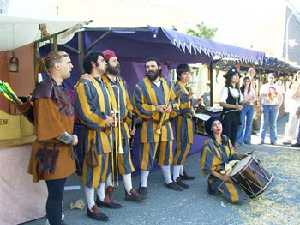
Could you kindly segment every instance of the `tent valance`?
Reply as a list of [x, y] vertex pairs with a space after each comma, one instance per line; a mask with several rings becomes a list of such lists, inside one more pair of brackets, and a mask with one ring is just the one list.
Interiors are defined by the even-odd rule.
[[[136, 58], [140, 58], [139, 53], [144, 52], [141, 56], [153, 51], [155, 48], [155, 55], [159, 57], [163, 61], [179, 62], [178, 61], [190, 63], [199, 62], [209, 62], [215, 57], [222, 57], [235, 58], [241, 61], [258, 64], [263, 62], [265, 54], [261, 52], [238, 47], [230, 45], [222, 44], [209, 40], [196, 37], [173, 30], [160, 27], [137, 27], [135, 28], [87, 28], [84, 30], [85, 42], [86, 46], [92, 45], [96, 39], [95, 35], [101, 36], [106, 32], [106, 36], [102, 38], [98, 45], [94, 47], [99, 50], [103, 44], [103, 46], [114, 46], [114, 49], [120, 51], [124, 57], [132, 57], [137, 54]], [[135, 49], [141, 49], [136, 53]], [[173, 53], [170, 51], [173, 47]], [[168, 55], [164, 54], [168, 51]]]

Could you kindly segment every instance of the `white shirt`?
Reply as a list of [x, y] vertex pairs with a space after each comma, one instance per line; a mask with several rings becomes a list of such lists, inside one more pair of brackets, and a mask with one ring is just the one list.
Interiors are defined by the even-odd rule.
[[[243, 101], [243, 97], [241, 91], [239, 89], [235, 88], [229, 87], [231, 94], [234, 98], [238, 98], [236, 97], [240, 96], [240, 101], [241, 103]], [[225, 87], [222, 89], [220, 101], [224, 103], [226, 103], [226, 99], [228, 98], [228, 87]]]
[[158, 87], [160, 87], [161, 83], [161, 80], [159, 79], [155, 80], [152, 82]]
[[[260, 94], [261, 104], [264, 105], [281, 105], [282, 103], [282, 89], [275, 84], [271, 84], [267, 83], [261, 86]], [[263, 96], [264, 95], [266, 96]]]

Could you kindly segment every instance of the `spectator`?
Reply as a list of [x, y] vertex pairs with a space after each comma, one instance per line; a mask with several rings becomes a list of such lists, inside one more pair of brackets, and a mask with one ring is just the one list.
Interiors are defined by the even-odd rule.
[[241, 93], [242, 91], [244, 101], [242, 102], [244, 103], [243, 108], [241, 112], [241, 124], [238, 131], [237, 136], [237, 143], [240, 145], [247, 144], [251, 144], [251, 138], [252, 128], [253, 118], [255, 110], [255, 103], [256, 97], [255, 90], [251, 84], [251, 82], [250, 77], [245, 77], [243, 80], [243, 85], [241, 88]]
[[268, 129], [270, 129], [270, 138], [272, 146], [277, 144], [277, 122], [279, 110], [279, 108], [282, 103], [283, 99], [282, 95], [281, 90], [274, 82], [274, 76], [271, 72], [267, 77], [268, 81], [266, 84], [262, 85], [260, 92], [260, 97], [262, 109], [261, 128], [261, 144], [265, 144], [265, 138], [267, 130]]

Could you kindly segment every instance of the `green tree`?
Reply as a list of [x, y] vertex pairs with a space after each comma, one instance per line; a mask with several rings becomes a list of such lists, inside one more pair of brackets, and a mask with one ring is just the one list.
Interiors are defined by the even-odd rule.
[[219, 28], [213, 28], [207, 27], [202, 21], [199, 25], [198, 23], [194, 29], [190, 28], [187, 31], [187, 33], [193, 36], [200, 37], [200, 38], [213, 39], [218, 29]]

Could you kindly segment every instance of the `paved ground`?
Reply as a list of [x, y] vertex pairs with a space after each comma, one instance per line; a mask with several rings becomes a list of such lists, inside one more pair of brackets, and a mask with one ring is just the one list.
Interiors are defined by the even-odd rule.
[[[255, 144], [241, 147], [240, 151], [246, 152], [251, 151], [255, 151], [255, 155], [259, 158], [266, 169], [273, 174], [275, 178], [268, 190], [259, 197], [242, 205], [232, 205], [226, 202], [220, 197], [210, 196], [206, 194], [206, 178], [199, 173], [199, 154], [195, 154], [189, 157], [187, 164], [187, 171], [196, 176], [195, 180], [189, 183], [191, 188], [182, 192], [176, 192], [167, 189], [162, 185], [163, 181], [160, 170], [153, 172], [149, 177], [150, 189], [149, 197], [145, 202], [138, 204], [123, 201], [123, 189], [121, 184], [116, 194], [115, 198], [123, 204], [123, 208], [116, 210], [103, 209], [103, 211], [110, 217], [110, 221], [105, 224], [118, 225], [150, 224], [157, 225], [183, 225], [187, 224], [208, 225], [248, 225], [252, 224], [259, 225], [300, 225], [300, 169], [299, 165], [300, 159], [300, 150], [282, 146], [261, 145]], [[69, 209], [70, 202], [84, 198], [80, 190], [75, 190], [71, 191], [66, 191], [65, 200], [65, 220], [68, 225], [94, 225], [103, 223], [88, 219], [85, 215], [85, 210]], [[26, 223], [26, 225], [45, 225], [45, 219], [42, 219]], [[74, 176], [69, 182], [69, 184], [79, 184]], [[135, 184], [139, 183], [139, 176], [133, 178]], [[254, 143], [258, 143], [258, 137], [254, 137]]]

